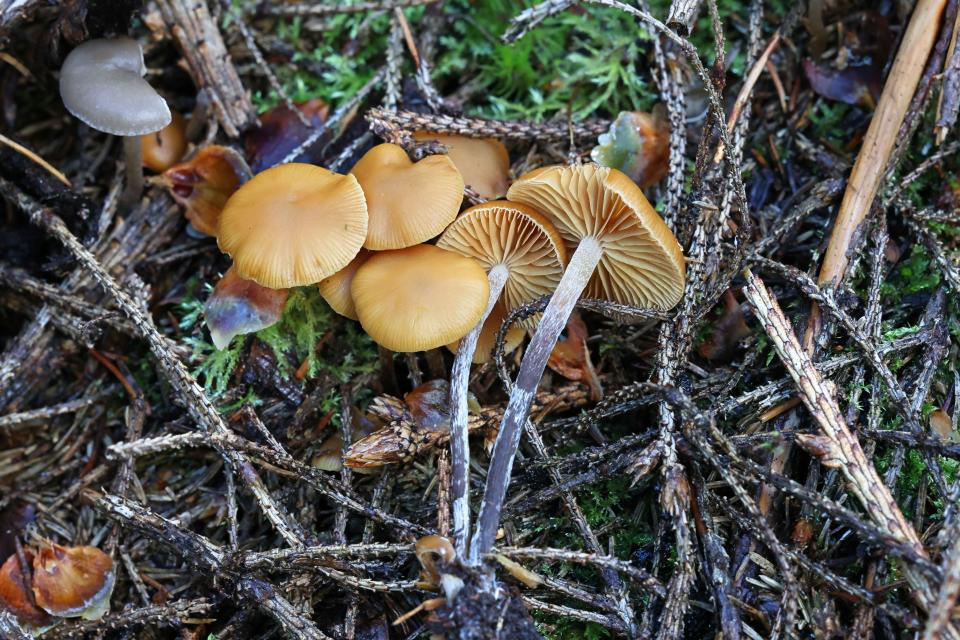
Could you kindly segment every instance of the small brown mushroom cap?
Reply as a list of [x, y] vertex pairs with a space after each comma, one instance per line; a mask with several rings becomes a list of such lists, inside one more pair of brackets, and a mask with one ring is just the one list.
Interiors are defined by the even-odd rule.
[[509, 182], [508, 178], [510, 166], [509, 156], [506, 148], [500, 140], [485, 138], [472, 138], [456, 135], [448, 135], [419, 131], [414, 133], [414, 138], [421, 141], [433, 140], [446, 146], [448, 150], [447, 154], [461, 174], [465, 184], [485, 199], [490, 200], [503, 197], [506, 193]]
[[186, 123], [182, 115], [177, 112], [172, 112], [171, 122], [161, 130], [141, 136], [141, 144], [144, 167], [159, 173], [165, 171], [177, 163], [182, 159], [187, 147], [186, 130]]
[[666, 310], [675, 306], [682, 296], [685, 278], [685, 263], [681, 248], [673, 234], [634, 182], [620, 171], [592, 164], [546, 167], [529, 172], [514, 183], [508, 191], [508, 199], [529, 205], [546, 215], [555, 225], [571, 253], [583, 237], [595, 237], [602, 247], [603, 255], [584, 292], [585, 297], [611, 300], [622, 304]]
[[81, 616], [93, 620], [105, 612], [103, 604], [109, 597], [114, 585], [115, 575], [112, 558], [97, 548], [88, 546], [66, 547], [53, 543], [45, 543], [38, 549], [33, 562], [33, 593], [38, 606], [53, 615], [61, 617], [74, 617]]
[[352, 169], [351, 174], [356, 178], [363, 190], [369, 214], [369, 228], [364, 247], [373, 250], [401, 249], [415, 245], [437, 236], [457, 216], [463, 197], [464, 181], [451, 159], [444, 155], [429, 156], [413, 164], [402, 147], [392, 144], [380, 144], [368, 151]]
[[[496, 343], [496, 336], [500, 329], [503, 322], [507, 316], [507, 312], [502, 300], [496, 303], [485, 321], [478, 338], [472, 358], [472, 364], [484, 364], [492, 361], [492, 352]], [[504, 354], [510, 353], [517, 349], [523, 341], [527, 331], [518, 321], [508, 329], [504, 341]], [[459, 351], [459, 341], [447, 345], [447, 348], [455, 354]]]
[[141, 47], [134, 39], [124, 38], [88, 40], [72, 50], [63, 63], [60, 73], [60, 93], [65, 107], [76, 117], [94, 129], [120, 136], [139, 136], [162, 129], [171, 121], [171, 114], [165, 101], [143, 77], [146, 71]]
[[412, 352], [436, 348], [460, 339], [479, 321], [485, 309], [489, 292], [486, 274], [477, 262], [459, 254], [430, 245], [418, 245], [404, 249], [376, 253], [361, 266], [354, 278], [351, 290], [360, 323], [373, 340], [390, 350], [398, 352]]
[[279, 289], [314, 284], [342, 269], [354, 258], [362, 245], [367, 233], [367, 209], [360, 186], [353, 176], [337, 174], [323, 168], [307, 164], [292, 163], [277, 166], [262, 172], [238, 189], [228, 200], [220, 216], [218, 232], [218, 243], [222, 251], [232, 256], [239, 275], [266, 287]]
[[483, 203], [469, 208], [448, 227], [438, 241], [437, 246], [476, 259], [488, 272], [499, 264], [505, 266], [510, 272], [501, 297], [508, 311], [546, 295], [554, 290], [562, 277], [566, 258], [566, 249], [562, 238], [557, 230], [546, 217], [527, 205], [502, 200]]
[[352, 320], [358, 320], [351, 292], [351, 285], [358, 269], [371, 257], [372, 252], [362, 248], [357, 255], [347, 266], [321, 281], [318, 286], [321, 295], [328, 304], [335, 312]]

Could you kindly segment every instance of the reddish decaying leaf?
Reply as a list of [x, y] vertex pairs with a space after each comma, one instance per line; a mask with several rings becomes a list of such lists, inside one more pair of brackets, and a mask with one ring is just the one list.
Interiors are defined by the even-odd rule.
[[87, 546], [66, 547], [46, 541], [38, 550], [33, 561], [33, 593], [38, 606], [53, 615], [64, 617], [82, 617], [88, 619], [97, 619], [105, 613], [115, 579], [113, 562], [110, 556], [95, 547]]
[[[25, 578], [21, 570], [19, 559], [15, 553], [7, 557], [0, 569], [0, 610], [10, 611], [23, 624], [34, 627], [44, 626], [51, 622], [50, 616], [34, 604], [27, 589]], [[32, 564], [34, 556], [32, 551], [25, 548], [24, 552], [27, 562]]]
[[599, 401], [603, 395], [603, 390], [600, 382], [593, 367], [586, 341], [588, 336], [587, 328], [579, 314], [575, 311], [571, 316], [566, 327], [566, 336], [558, 341], [548, 360], [548, 366], [557, 373], [570, 380], [584, 382], [590, 387], [592, 400]]
[[249, 334], [271, 326], [278, 321], [282, 315], [288, 296], [288, 289], [269, 289], [249, 280], [242, 279], [231, 266], [214, 288], [213, 293], [204, 305], [204, 316], [214, 344], [218, 349], [226, 348], [234, 336]]
[[804, 61], [803, 66], [805, 74], [813, 90], [818, 94], [826, 98], [871, 109], [875, 107], [881, 91], [880, 72], [874, 65], [850, 65], [842, 69], [837, 69], [825, 66], [819, 65], [808, 59]]
[[444, 380], [432, 380], [419, 386], [404, 395], [404, 401], [415, 423], [420, 427], [426, 429], [436, 429], [443, 426], [448, 426], [449, 420], [449, 384]]
[[217, 145], [211, 145], [200, 150], [192, 159], [170, 168], [162, 174], [162, 181], [168, 188], [172, 196], [185, 210], [185, 215], [197, 232], [216, 237], [219, 217], [225, 203], [231, 194], [241, 185], [252, 177], [250, 169], [241, 155], [228, 147]]
[[739, 342], [750, 335], [751, 331], [745, 321], [743, 311], [730, 289], [725, 292], [723, 299], [723, 309], [721, 314], [714, 322], [712, 334], [699, 345], [697, 350], [700, 356], [712, 362], [719, 363], [729, 362], [735, 354]]
[[[245, 139], [245, 151], [253, 172], [258, 173], [283, 161], [287, 155], [308, 138], [312, 130], [304, 125], [294, 112], [283, 103], [263, 114], [259, 118], [260, 126], [249, 133]], [[328, 118], [329, 106], [321, 100], [314, 99], [294, 105], [315, 128], [320, 125]], [[307, 163], [311, 160], [307, 155], [300, 159]]]

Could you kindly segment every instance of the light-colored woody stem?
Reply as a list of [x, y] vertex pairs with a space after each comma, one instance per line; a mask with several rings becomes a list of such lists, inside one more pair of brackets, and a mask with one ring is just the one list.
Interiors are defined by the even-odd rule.
[[[797, 436], [797, 443], [820, 458], [821, 464], [839, 469], [846, 479], [850, 489], [871, 519], [897, 541], [913, 546], [919, 554], [926, 556], [926, 552], [916, 532], [905, 518], [890, 492], [865, 454], [857, 438], [846, 424], [833, 390], [814, 365], [809, 355], [802, 347], [788, 320], [761, 280], [748, 270], [744, 274], [747, 282], [744, 293], [783, 363], [800, 392], [801, 398], [820, 429], [820, 435]], [[931, 586], [923, 575], [907, 564], [903, 570], [914, 591], [914, 596], [922, 608], [929, 611], [936, 606], [936, 597]], [[943, 637], [957, 638], [956, 629], [947, 626]]]
[[540, 324], [523, 358], [517, 378], [505, 411], [494, 447], [477, 524], [470, 546], [469, 563], [476, 566], [493, 546], [503, 504], [515, 456], [537, 387], [551, 353], [576, 303], [589, 281], [603, 254], [601, 244], [595, 237], [583, 238], [572, 256], [560, 282], [543, 314]]
[[509, 271], [505, 265], [497, 265], [488, 272], [489, 296], [484, 313], [474, 328], [460, 341], [451, 374], [450, 397], [450, 432], [452, 509], [454, 546], [458, 555], [465, 560], [470, 521], [469, 490], [469, 463], [470, 459], [468, 429], [468, 391], [470, 367], [480, 334], [508, 279]]

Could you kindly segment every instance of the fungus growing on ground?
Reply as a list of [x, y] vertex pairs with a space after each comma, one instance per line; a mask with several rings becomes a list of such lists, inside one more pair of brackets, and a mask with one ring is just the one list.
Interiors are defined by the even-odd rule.
[[633, 306], [665, 310], [677, 304], [682, 296], [685, 277], [684, 257], [676, 239], [634, 182], [621, 172], [591, 164], [542, 168], [532, 171], [513, 184], [508, 193], [508, 199], [529, 205], [546, 215], [558, 229], [572, 254], [563, 276], [541, 318], [539, 326], [523, 358], [501, 425], [488, 471], [483, 502], [470, 548], [470, 562], [475, 565], [492, 548], [502, 505], [519, 441], [538, 384], [553, 348], [581, 294]]
[[143, 174], [141, 148], [141, 136], [161, 130], [171, 122], [171, 113], [165, 101], [143, 77], [146, 71], [141, 47], [136, 41], [128, 38], [90, 40], [76, 47], [65, 59], [60, 71], [60, 90], [62, 101], [69, 112], [92, 128], [104, 132], [123, 137], [126, 169], [126, 185], [120, 201], [123, 206], [129, 206], [136, 202], [143, 188]]
[[[10, 612], [23, 624], [33, 627], [42, 627], [51, 623], [51, 618], [46, 612], [36, 606], [31, 596], [29, 585], [21, 567], [19, 556], [15, 553], [8, 557], [0, 568], [0, 610], [6, 610]], [[34, 553], [28, 549], [24, 549], [24, 553], [27, 563], [33, 563]]]
[[653, 113], [637, 112], [621, 112], [610, 126], [609, 131], [598, 136], [598, 145], [591, 151], [591, 158], [600, 165], [621, 171], [643, 188], [657, 183], [665, 177], [669, 170], [669, 140], [670, 134], [669, 123], [661, 109], [655, 109]]
[[444, 155], [429, 156], [413, 164], [402, 147], [392, 144], [380, 144], [368, 151], [350, 171], [362, 187], [369, 214], [369, 231], [363, 246], [368, 249], [377, 250], [403, 249], [428, 240], [440, 234], [457, 215], [463, 198], [463, 179], [451, 159]]
[[486, 138], [472, 138], [456, 135], [448, 135], [419, 131], [414, 133], [414, 138], [419, 141], [437, 141], [448, 148], [447, 154], [461, 174], [465, 184], [487, 201], [503, 197], [506, 193], [509, 182], [508, 178], [510, 166], [509, 156], [505, 146], [498, 140]]
[[231, 148], [218, 145], [210, 145], [202, 149], [188, 161], [174, 166], [164, 171], [161, 178], [173, 197], [185, 210], [185, 215], [194, 231], [204, 235], [216, 237], [221, 213], [229, 197], [243, 184], [252, 179], [252, 173], [243, 157]]
[[172, 112], [172, 120], [167, 126], [158, 131], [141, 136], [141, 142], [143, 166], [158, 173], [166, 170], [181, 161], [187, 148], [186, 123], [182, 115], [177, 112]]
[[528, 206], [505, 201], [496, 201], [471, 207], [450, 225], [438, 241], [438, 246], [477, 260], [488, 271], [489, 295], [483, 317], [460, 342], [451, 377], [451, 442], [453, 513], [454, 526], [453, 537], [459, 553], [465, 554], [469, 523], [468, 469], [469, 459], [467, 396], [470, 365], [484, 321], [502, 295], [507, 310], [515, 308], [549, 293], [555, 289], [561, 278], [566, 255], [563, 239], [555, 228], [545, 217]]
[[351, 292], [352, 281], [357, 271], [370, 257], [373, 253], [365, 249], [361, 249], [357, 255], [347, 266], [320, 282], [318, 286], [321, 295], [328, 304], [335, 312], [352, 320], [358, 320]]
[[37, 605], [49, 613], [59, 617], [79, 617], [89, 620], [97, 620], [109, 610], [109, 601], [115, 581], [112, 558], [99, 549], [89, 546], [66, 547], [46, 541], [38, 550], [33, 561], [33, 592]]
[[367, 235], [367, 209], [360, 186], [353, 176], [337, 174], [323, 168], [307, 164], [293, 163], [274, 167], [258, 174], [230, 197], [221, 213], [217, 238], [220, 249], [232, 257], [238, 274], [263, 286], [276, 289], [315, 284], [345, 267], [358, 253]]
[[358, 318], [365, 331], [377, 343], [395, 352], [413, 352], [436, 348], [462, 338], [480, 319], [485, 309], [489, 289], [485, 272], [477, 262], [456, 253], [430, 245], [418, 245], [404, 249], [374, 253], [359, 269], [354, 277], [351, 290]]
[[231, 266], [216, 285], [213, 292], [204, 305], [204, 317], [211, 334], [211, 340], [217, 349], [225, 349], [234, 336], [253, 333], [271, 326], [280, 320], [288, 297], [288, 289], [272, 289], [261, 286], [255, 282], [244, 279], [237, 274], [235, 269]]

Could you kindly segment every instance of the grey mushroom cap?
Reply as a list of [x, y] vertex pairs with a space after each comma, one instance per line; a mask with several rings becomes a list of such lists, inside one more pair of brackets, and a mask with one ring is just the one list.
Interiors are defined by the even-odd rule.
[[71, 51], [62, 65], [60, 76], [60, 92], [64, 105], [70, 113], [94, 129], [119, 136], [138, 136], [159, 131], [171, 122], [171, 113], [165, 101], [142, 76], [146, 73], [141, 46], [135, 40], [128, 38], [88, 40]]

